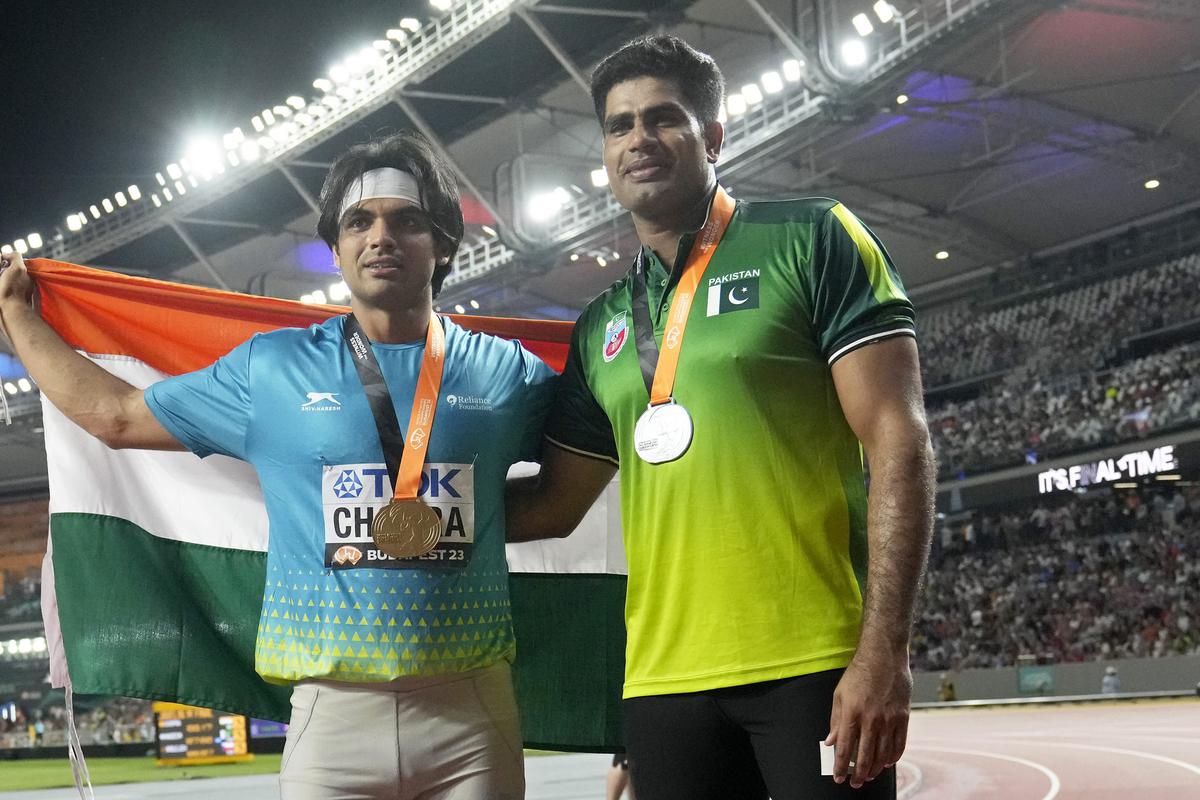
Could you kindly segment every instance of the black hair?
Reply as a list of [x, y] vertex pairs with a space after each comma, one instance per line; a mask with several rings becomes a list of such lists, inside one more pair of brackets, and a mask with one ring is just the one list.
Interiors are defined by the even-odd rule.
[[337, 246], [340, 221], [339, 212], [346, 192], [352, 183], [367, 171], [388, 167], [402, 170], [413, 175], [419, 187], [422, 204], [429, 217], [439, 256], [432, 278], [432, 295], [438, 295], [464, 235], [464, 224], [457, 182], [451, 169], [434, 151], [427, 139], [417, 132], [401, 131], [389, 136], [353, 146], [335, 160], [328, 173], [320, 193], [317, 235], [332, 248]]
[[717, 121], [723, 99], [725, 86], [723, 75], [711, 56], [697, 50], [678, 37], [670, 35], [655, 35], [632, 40], [605, 58], [594, 70], [591, 79], [591, 93], [598, 121], [603, 124], [607, 96], [614, 86], [625, 81], [647, 76], [675, 80], [684, 98], [702, 123], [706, 125]]

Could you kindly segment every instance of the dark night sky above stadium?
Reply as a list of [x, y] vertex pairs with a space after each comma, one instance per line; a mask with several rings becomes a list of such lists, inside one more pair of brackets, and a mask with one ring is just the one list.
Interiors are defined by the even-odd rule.
[[0, 27], [0, 243], [37, 231], [47, 238], [71, 214], [134, 183], [146, 188], [154, 184], [154, 172], [182, 156], [189, 138], [203, 133], [218, 137], [236, 125], [250, 132], [249, 117], [293, 94], [311, 97], [313, 80], [326, 74], [332, 64], [380, 37], [404, 15], [426, 20], [433, 12], [424, 0], [319, 0], [288, 0], [215, 3], [196, 0], [70, 2], [3, 0]]

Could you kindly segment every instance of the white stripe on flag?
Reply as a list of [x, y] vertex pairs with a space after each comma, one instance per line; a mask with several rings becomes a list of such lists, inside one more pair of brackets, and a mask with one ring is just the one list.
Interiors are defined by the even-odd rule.
[[711, 317], [719, 314], [720, 312], [722, 285], [718, 284], [708, 286], [707, 309], [706, 317]]

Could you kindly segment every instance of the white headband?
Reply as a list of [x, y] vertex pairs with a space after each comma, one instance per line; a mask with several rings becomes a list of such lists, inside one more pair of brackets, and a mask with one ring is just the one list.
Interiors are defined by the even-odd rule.
[[337, 218], [341, 220], [350, 209], [369, 199], [385, 198], [407, 200], [417, 207], [424, 209], [418, 182], [412, 174], [395, 168], [386, 167], [367, 171], [349, 185], [343, 197]]

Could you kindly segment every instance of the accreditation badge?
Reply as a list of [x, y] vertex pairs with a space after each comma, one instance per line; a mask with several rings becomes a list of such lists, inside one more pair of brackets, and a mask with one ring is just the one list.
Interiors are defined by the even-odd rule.
[[673, 401], [657, 405], [651, 404], [639, 418], [635, 426], [634, 435], [635, 450], [638, 456], [648, 463], [655, 464], [667, 463], [679, 459], [689, 448], [694, 434], [693, 423], [689, 413], [684, 407]]

